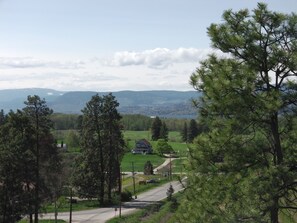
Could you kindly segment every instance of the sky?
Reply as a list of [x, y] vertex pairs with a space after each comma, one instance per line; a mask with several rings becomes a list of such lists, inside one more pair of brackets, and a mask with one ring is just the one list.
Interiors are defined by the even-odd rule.
[[[199, 66], [199, 61], [204, 60], [209, 53], [213, 52], [207, 33], [207, 28], [212, 23], [221, 23], [224, 10], [231, 9], [235, 11], [245, 8], [252, 10], [257, 6], [257, 1], [253, 0], [182, 0], [57, 0], [0, 0], [0, 89], [35, 88], [48, 88], [63, 91], [107, 91], [112, 92], [124, 90], [173, 90], [182, 91], [193, 90], [189, 83], [190, 74]], [[264, 0], [270, 10], [288, 13], [297, 12], [297, 0]]]

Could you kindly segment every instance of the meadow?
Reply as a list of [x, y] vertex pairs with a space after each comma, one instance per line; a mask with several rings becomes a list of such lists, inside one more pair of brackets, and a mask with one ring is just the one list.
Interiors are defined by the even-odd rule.
[[143, 172], [144, 170], [144, 164], [148, 161], [150, 161], [152, 164], [154, 168], [162, 164], [165, 160], [165, 158], [163, 158], [155, 154], [148, 154], [144, 155], [140, 154], [133, 154], [129, 152], [125, 154], [122, 161], [121, 166], [123, 172], [132, 172], [132, 161], [134, 164], [134, 171], [137, 172]]

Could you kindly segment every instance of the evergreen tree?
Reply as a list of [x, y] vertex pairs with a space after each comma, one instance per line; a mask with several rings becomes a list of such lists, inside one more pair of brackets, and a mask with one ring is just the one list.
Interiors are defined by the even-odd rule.
[[29, 120], [24, 117], [21, 112], [16, 113], [11, 112], [5, 117], [6, 123], [0, 126], [0, 182], [1, 180], [0, 189], [0, 222], [15, 222], [19, 220], [21, 216], [27, 214], [30, 210], [30, 203], [32, 195], [31, 190], [32, 192], [32, 179], [34, 179], [32, 172], [32, 167], [27, 165], [31, 163], [32, 159], [30, 155], [28, 156], [29, 149], [28, 145], [31, 137], [30, 131], [28, 131], [29, 124]]
[[163, 120], [160, 130], [160, 134], [159, 138], [162, 139], [166, 139], [164, 140], [168, 141], [168, 129], [165, 122]]
[[149, 161], [147, 161], [144, 166], [144, 175], [153, 175], [154, 173], [153, 168], [154, 170], [152, 163]]
[[83, 114], [81, 134], [82, 144], [82, 155], [77, 163], [77, 170], [75, 176], [74, 182], [83, 196], [91, 198], [97, 197], [101, 205], [105, 202], [105, 193], [109, 203], [112, 197], [110, 192], [120, 184], [120, 162], [123, 156], [124, 140], [121, 132], [120, 121], [121, 117], [117, 111], [118, 103], [111, 94], [101, 97], [97, 94], [87, 103], [85, 108], [82, 110]]
[[187, 122], [184, 122], [184, 126], [182, 131], [181, 132], [181, 137], [183, 142], [188, 142], [188, 131]]
[[192, 143], [195, 137], [198, 135], [199, 131], [197, 122], [193, 119], [191, 119], [190, 122], [189, 126], [188, 133], [187, 141]]
[[1, 109], [0, 114], [0, 125], [1, 125], [5, 123], [5, 115], [3, 109]]
[[[59, 159], [56, 145], [50, 131], [50, 124], [49, 117], [50, 111], [42, 100], [37, 96], [29, 96], [23, 111], [11, 112], [5, 117], [5, 122], [0, 125], [0, 183], [1, 181], [0, 192], [1, 196], [0, 207], [1, 222], [16, 222], [22, 216], [26, 214], [30, 214], [30, 223], [33, 219], [32, 214], [38, 215], [42, 203], [51, 198], [51, 182], [54, 182], [59, 172]], [[35, 222], [38, 222], [38, 217], [35, 217]]]
[[86, 107], [82, 110], [83, 116], [82, 122], [81, 137], [81, 144], [82, 154], [77, 163], [76, 173], [74, 175], [74, 183], [80, 193], [85, 197], [90, 198], [97, 197], [100, 204], [104, 204], [104, 189], [105, 185], [106, 175], [107, 160], [103, 153], [105, 153], [103, 143], [103, 128], [102, 113], [103, 99], [98, 95], [94, 95], [91, 99], [86, 105]]
[[162, 123], [161, 119], [157, 116], [154, 120], [152, 124], [151, 131], [152, 135], [152, 139], [153, 141], [157, 141], [160, 137], [160, 135]]
[[46, 199], [50, 198], [50, 187], [46, 186], [50, 183], [49, 178], [52, 179], [52, 176], [57, 174], [60, 170], [60, 160], [56, 144], [52, 134], [51, 133], [52, 122], [50, 119], [50, 115], [52, 114], [52, 110], [47, 107], [45, 100], [41, 100], [39, 96], [33, 95], [35, 96], [28, 96], [27, 100], [25, 103], [26, 107], [23, 109], [23, 113], [28, 119], [30, 123], [30, 130], [32, 133], [33, 138], [30, 142], [31, 150], [30, 152], [34, 159], [33, 165], [34, 177], [32, 183], [34, 186], [34, 221], [38, 223], [38, 213], [40, 209], [41, 205]]
[[[106, 141], [105, 145], [107, 151], [108, 151], [107, 155], [108, 159], [108, 178], [107, 183], [108, 187], [107, 188], [108, 200], [109, 204], [112, 200], [112, 190], [118, 186], [119, 187], [121, 186], [120, 163], [122, 159], [124, 152], [124, 148], [125, 142], [121, 130], [121, 125], [120, 123], [122, 116], [118, 113], [117, 108], [119, 104], [115, 99], [115, 97], [111, 94], [103, 96], [103, 103], [104, 103], [102, 116], [103, 116], [104, 129], [104, 133], [103, 137], [104, 141]], [[122, 189], [118, 188], [119, 192]]]
[[[198, 102], [200, 115], [209, 128], [208, 132], [203, 133], [197, 137], [196, 148], [190, 149], [190, 159], [189, 163], [191, 170], [188, 176], [188, 187], [186, 198], [180, 206], [179, 217], [181, 222], [264, 222], [279, 223], [279, 212], [287, 213], [296, 209], [297, 173], [297, 157], [296, 153], [297, 139], [296, 109], [297, 99], [297, 86], [296, 82], [297, 70], [297, 18], [296, 14], [286, 15], [281, 13], [268, 11], [266, 4], [258, 4], [257, 8], [250, 14], [248, 10], [242, 10], [235, 12], [228, 10], [223, 15], [224, 22], [220, 24], [212, 24], [208, 30], [213, 46], [230, 55], [226, 58], [218, 58], [212, 54], [192, 75], [191, 80], [193, 87], [203, 93], [202, 99]], [[220, 154], [224, 158], [222, 163], [215, 162]]]
[[168, 202], [169, 201], [172, 201], [172, 198], [174, 193], [174, 189], [172, 185], [170, 184], [169, 188], [168, 188], [166, 193], [167, 197]]

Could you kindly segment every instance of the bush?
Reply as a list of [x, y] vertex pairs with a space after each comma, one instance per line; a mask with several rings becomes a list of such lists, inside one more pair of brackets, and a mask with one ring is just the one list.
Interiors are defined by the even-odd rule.
[[153, 167], [152, 163], [149, 161], [147, 161], [144, 166], [144, 175], [153, 175], [154, 174]]
[[124, 202], [131, 201], [132, 199], [132, 193], [130, 191], [126, 190], [122, 192], [121, 195], [121, 201]]
[[157, 141], [156, 150], [157, 154], [161, 156], [164, 154], [169, 153], [167, 154], [171, 153], [174, 153], [174, 151], [172, 147], [168, 143], [165, 139], [160, 139]]

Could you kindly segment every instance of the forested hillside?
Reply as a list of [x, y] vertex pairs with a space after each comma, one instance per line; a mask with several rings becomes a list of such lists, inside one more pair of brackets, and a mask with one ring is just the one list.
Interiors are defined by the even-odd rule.
[[[119, 112], [122, 114], [140, 114], [148, 116], [154, 116], [178, 118], [192, 118], [196, 116], [196, 111], [192, 106], [191, 99], [199, 97], [199, 93], [192, 91], [183, 92], [179, 91], [120, 91], [112, 93], [117, 99], [120, 104], [119, 107]], [[6, 112], [18, 109], [22, 107], [23, 103], [28, 95], [38, 95], [42, 98], [45, 98], [48, 103], [49, 107], [58, 113], [75, 114], [80, 114], [83, 107], [90, 98], [97, 93], [100, 95], [105, 95], [109, 93], [105, 92], [82, 91], [72, 92], [67, 92], [57, 91], [50, 89], [42, 89], [35, 88], [31, 89], [0, 90], [0, 100], [1, 108]]]

